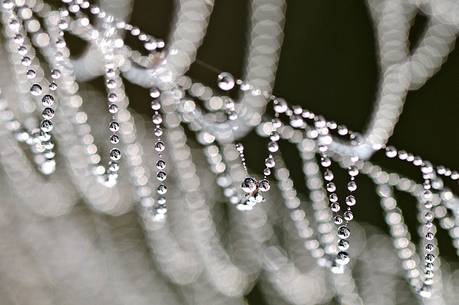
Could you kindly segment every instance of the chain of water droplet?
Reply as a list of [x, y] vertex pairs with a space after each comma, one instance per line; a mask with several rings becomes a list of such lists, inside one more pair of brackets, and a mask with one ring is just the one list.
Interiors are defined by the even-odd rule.
[[[56, 164], [55, 159], [54, 144], [52, 140], [52, 131], [54, 126], [52, 122], [55, 112], [52, 107], [55, 102], [55, 96], [50, 92], [44, 94], [42, 84], [48, 81], [45, 78], [42, 82], [38, 81], [31, 81], [30, 94], [35, 97], [41, 99], [41, 104], [43, 108], [41, 115], [41, 119], [38, 130], [31, 133], [23, 129], [18, 140], [26, 142], [32, 147], [32, 151], [35, 155], [34, 160], [39, 166], [39, 170], [44, 174], [48, 175], [54, 173]], [[28, 10], [32, 13], [26, 6], [18, 6], [12, 1], [7, 0], [2, 2], [3, 23], [4, 27], [7, 27], [11, 34], [6, 34], [7, 38], [17, 47], [17, 51], [21, 57], [20, 63], [26, 69], [25, 76], [28, 80], [33, 80], [37, 78], [37, 72], [34, 66], [34, 54], [29, 49], [31, 45], [28, 40], [27, 34], [23, 26], [23, 20], [16, 14], [16, 10]], [[51, 70], [51, 77], [56, 80], [61, 76], [60, 70]], [[49, 86], [49, 91], [55, 91], [57, 87], [56, 83], [50, 81]], [[18, 122], [15, 125], [19, 128]], [[56, 53], [56, 58], [60, 55]]]

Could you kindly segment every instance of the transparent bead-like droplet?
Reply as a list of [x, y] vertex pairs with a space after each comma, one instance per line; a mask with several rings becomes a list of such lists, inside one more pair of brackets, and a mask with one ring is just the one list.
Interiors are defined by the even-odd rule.
[[51, 132], [53, 128], [53, 125], [51, 121], [47, 120], [43, 120], [41, 123], [40, 127], [42, 131], [47, 132]]
[[160, 181], [164, 181], [166, 179], [167, 175], [164, 171], [159, 171], [156, 176], [156, 178]]
[[345, 220], [347, 221], [351, 221], [354, 217], [352, 212], [350, 211], [345, 211], [343, 215]]
[[334, 175], [332, 171], [328, 170], [327, 169], [324, 173], [324, 178], [326, 181], [330, 181], [334, 179]]
[[226, 72], [223, 72], [218, 75], [218, 86], [221, 90], [228, 91], [232, 89], [234, 87], [235, 83], [234, 78], [230, 73]]
[[359, 173], [359, 171], [357, 167], [355, 166], [351, 166], [350, 168], [349, 166], [348, 172], [350, 176], [354, 177], [358, 175]]
[[59, 79], [61, 76], [61, 71], [57, 69], [53, 69], [51, 73], [51, 77], [54, 79]]
[[350, 260], [349, 256], [347, 252], [342, 251], [338, 253], [336, 257], [336, 263], [340, 265], [347, 265], [350, 261]]
[[245, 193], [253, 193], [257, 188], [257, 183], [255, 179], [251, 177], [246, 177], [248, 178], [245, 178], [241, 185], [242, 189]]
[[263, 173], [266, 177], [267, 176], [271, 175], [271, 170], [269, 168], [265, 168], [263, 171]]
[[290, 124], [292, 127], [299, 128], [303, 126], [304, 122], [303, 118], [299, 115], [292, 115], [290, 119]]
[[33, 70], [28, 70], [26, 73], [28, 79], [32, 79], [36, 77], [36, 72]]
[[30, 66], [32, 62], [30, 58], [31, 57], [25, 56], [24, 56], [21, 61], [22, 65], [26, 66]]
[[241, 153], [244, 151], [244, 147], [241, 143], [237, 143], [235, 146], [237, 151]]
[[338, 197], [336, 193], [331, 193], [329, 196], [330, 203], [331, 202], [336, 202], [338, 201]]
[[114, 121], [110, 122], [109, 126], [109, 130], [112, 132], [116, 132], [119, 131], [120, 127], [119, 123]]
[[343, 219], [340, 215], [338, 215], [334, 217], [334, 222], [336, 225], [340, 225], [343, 224], [344, 220]]
[[334, 212], [339, 212], [340, 210], [340, 206], [339, 204], [335, 202], [336, 203], [331, 203], [330, 206], [331, 211]]
[[278, 113], [283, 113], [287, 111], [288, 110], [288, 106], [285, 100], [281, 98], [276, 98], [274, 101], [274, 111]]
[[111, 103], [118, 101], [118, 97], [117, 94], [113, 93], [109, 93], [107, 97], [109, 102], [113, 102]]
[[109, 164], [109, 170], [113, 172], [115, 172], [119, 171], [120, 168], [118, 163], [116, 162], [110, 161]]
[[[55, 100], [53, 96], [49, 95], [45, 95], [44, 97], [43, 95], [42, 102], [43, 106], [48, 107], [52, 106], [54, 104]], [[40, 89], [41, 91], [41, 86]]]
[[159, 97], [160, 96], [160, 92], [159, 89], [155, 88], [151, 88], [150, 91], [150, 97], [155, 98], [155, 99]]
[[117, 84], [115, 80], [111, 79], [110, 79], [106, 81], [107, 88], [112, 89], [116, 88], [117, 86]]
[[321, 165], [324, 167], [329, 167], [331, 165], [331, 161], [330, 158], [326, 157], [322, 157], [321, 160]]
[[424, 298], [431, 298], [432, 294], [432, 290], [430, 285], [423, 285], [419, 291], [419, 295]]
[[342, 251], [345, 251], [349, 249], [349, 242], [347, 240], [341, 239], [338, 242], [338, 249]]
[[269, 181], [265, 179], [264, 179], [260, 181], [259, 180], [259, 185], [258, 187], [260, 191], [265, 192], [269, 191], [270, 187]]
[[53, 109], [48, 107], [46, 108], [42, 111], [42, 117], [45, 119], [49, 120], [53, 118], [55, 113]]
[[112, 135], [110, 138], [110, 142], [113, 144], [117, 144], [121, 141], [120, 140], [118, 135]]
[[30, 89], [30, 91], [32, 95], [37, 96], [42, 94], [42, 87], [38, 84], [33, 84]]
[[167, 206], [164, 204], [158, 204], [154, 209], [154, 213], [157, 215], [162, 216], [164, 217], [167, 213]]
[[279, 146], [278, 146], [277, 142], [271, 141], [268, 144], [268, 150], [273, 153], [278, 151], [279, 150]]
[[116, 114], [118, 111], [119, 110], [117, 105], [113, 104], [110, 104], [108, 108], [108, 111], [112, 114]]
[[338, 237], [342, 239], [348, 239], [350, 236], [350, 231], [348, 227], [346, 226], [340, 226], [338, 229]]
[[274, 130], [270, 136], [270, 140], [273, 141], [275, 141], [276, 142], [280, 140], [280, 134], [277, 132], [275, 131]]
[[347, 186], [348, 190], [352, 192], [356, 190], [357, 189], [357, 185], [355, 181], [350, 181]]
[[165, 147], [165, 145], [162, 141], [158, 141], [155, 145], [155, 149], [157, 152], [161, 152], [164, 151]]
[[348, 206], [354, 206], [356, 204], [356, 200], [354, 196], [352, 195], [348, 195], [350, 196], [347, 196], [345, 201]]
[[328, 192], [335, 192], [336, 190], [336, 186], [333, 182], [329, 182], [328, 184], [327, 182], [326, 188]]
[[152, 117], [152, 122], [157, 125], [161, 124], [163, 120], [162, 121], [162, 116], [159, 114], [154, 114]]
[[158, 160], [156, 163], [156, 165], [157, 169], [162, 170], [166, 168], [166, 162], [162, 160]]
[[167, 187], [164, 185], [162, 184], [158, 186], [157, 191], [158, 194], [163, 195], [167, 193]]
[[154, 132], [155, 136], [159, 137], [162, 136], [163, 132], [161, 128], [158, 127], [154, 129]]
[[389, 158], [393, 158], [397, 156], [397, 151], [394, 147], [390, 146], [386, 148], [386, 152], [385, 152], [387, 157]]
[[151, 103], [151, 109], [156, 111], [160, 109], [161, 108], [161, 104], [160, 104], [159, 100], [153, 100]]
[[114, 161], [116, 161], [120, 160], [121, 156], [121, 151], [119, 149], [115, 148], [110, 151], [110, 159]]
[[268, 168], [273, 168], [275, 166], [275, 162], [273, 158], [271, 157], [267, 157], [269, 158], [265, 159], [265, 166]]

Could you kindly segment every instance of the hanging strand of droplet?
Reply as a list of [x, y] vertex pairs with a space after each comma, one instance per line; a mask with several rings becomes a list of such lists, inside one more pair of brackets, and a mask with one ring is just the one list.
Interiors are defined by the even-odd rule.
[[[163, 131], [162, 127], [163, 119], [161, 112], [161, 93], [159, 89], [155, 87], [150, 89], [150, 97], [153, 99], [150, 104], [153, 111], [152, 118], [154, 129], [153, 133], [155, 137], [155, 141], [153, 147], [157, 155], [157, 160], [155, 165], [156, 179], [160, 182], [156, 188], [156, 192], [158, 196], [156, 204], [151, 206], [150, 210], [155, 220], [163, 220], [167, 212], [166, 197], [167, 188], [164, 182], [167, 176], [166, 171], [166, 161], [163, 154], [165, 148], [165, 144], [163, 140]], [[122, 30], [126, 30], [131, 35], [139, 40], [143, 44], [144, 48], [150, 55], [164, 47], [164, 42], [154, 39], [151, 35], [141, 32], [139, 28], [133, 26], [122, 21], [118, 21], [114, 18], [106, 13], [96, 6], [83, 3], [77, 4], [70, 4], [68, 10], [76, 14], [82, 14], [80, 10], [90, 8], [90, 13], [100, 19], [104, 20], [105, 24], [109, 22], [111, 27], [109, 31]], [[116, 106], [117, 96], [110, 91], [108, 95], [109, 101], [109, 110], [113, 115], [118, 113], [118, 107]], [[110, 79], [114, 70], [106, 65], [106, 84], [109, 89], [113, 84], [114, 77]], [[111, 131], [118, 127], [117, 123], [114, 119], [110, 124]], [[113, 144], [118, 143], [119, 139], [117, 135], [112, 135], [111, 140]], [[115, 160], [112, 159], [109, 170], [113, 165]], [[108, 52], [103, 52], [105, 56]], [[110, 156], [112, 157], [113, 148]], [[112, 57], [109, 53], [109, 59]], [[119, 78], [118, 72], [116, 77]], [[107, 63], [111, 66], [113, 64]]]
[[423, 200], [423, 215], [424, 226], [422, 230], [423, 236], [422, 235], [423, 253], [422, 253], [424, 268], [424, 277], [421, 287], [417, 287], [419, 294], [424, 297], [430, 297], [432, 288], [435, 265], [434, 265], [436, 257], [435, 257], [434, 253], [436, 241], [435, 235], [436, 231], [436, 227], [433, 221], [434, 219], [432, 197], [433, 199], [432, 185], [436, 179], [436, 174], [432, 165], [429, 161], [422, 160], [421, 158], [408, 153], [402, 150], [397, 151], [394, 147], [389, 146], [385, 148], [386, 156], [390, 158], [398, 157], [400, 160], [408, 162], [419, 168], [421, 171], [423, 179], [423, 191], [421, 199]]
[[[76, 1], [72, 0], [62, 0], [63, 4], [67, 4], [68, 11], [75, 14], [79, 13], [83, 10], [87, 10], [92, 15], [100, 19], [110, 18], [118, 30], [124, 30], [132, 36], [138, 39], [143, 45], [144, 49], [148, 52], [148, 56], [145, 58], [142, 56], [138, 55], [140, 61], [145, 61], [149, 62], [152, 58], [148, 59], [152, 52], [159, 51], [165, 47], [164, 41], [160, 39], [157, 39], [151, 35], [142, 31], [137, 27], [122, 20], [120, 20], [109, 14], [96, 5], [92, 4], [88, 1], [84, 1], [80, 0]], [[128, 55], [130, 57], [137, 57], [134, 55], [138, 51], [131, 50]]]
[[111, 115], [111, 120], [108, 127], [110, 133], [109, 142], [113, 145], [110, 149], [109, 154], [110, 161], [106, 170], [102, 167], [98, 167], [99, 172], [100, 182], [108, 186], [113, 186], [117, 184], [118, 178], [118, 172], [120, 167], [118, 162], [121, 158], [121, 152], [117, 145], [120, 141], [119, 133], [120, 127], [118, 120], [118, 113], [119, 111], [117, 103], [119, 100], [118, 92], [121, 88], [120, 81], [119, 69], [115, 60], [115, 51], [114, 38], [116, 31], [112, 17], [105, 17], [103, 24], [103, 35], [99, 42], [100, 49], [103, 55], [104, 63], [104, 76], [107, 95], [108, 110]]
[[[91, 14], [103, 21], [103, 28], [104, 32], [98, 35], [103, 36], [102, 40], [97, 41], [104, 57], [104, 68], [105, 84], [107, 89], [108, 111], [112, 116], [112, 120], [109, 124], [109, 131], [111, 132], [110, 141], [114, 146], [120, 142], [120, 138], [118, 134], [120, 127], [117, 117], [119, 110], [117, 103], [119, 100], [119, 95], [123, 95], [123, 92], [117, 93], [123, 87], [120, 85], [121, 79], [119, 73], [119, 69], [116, 65], [115, 58], [114, 49], [125, 45], [121, 40], [113, 37], [117, 30], [125, 30], [131, 35], [139, 40], [149, 54], [164, 47], [164, 43], [143, 32], [138, 28], [122, 21], [118, 20], [105, 12], [95, 5], [91, 5], [88, 1], [62, 1], [68, 4], [68, 8], [63, 10], [62, 16], [67, 17], [71, 13], [78, 15], [80, 20], [90, 20], [84, 16], [82, 10], [88, 9]], [[95, 166], [95, 173], [100, 177], [99, 181], [105, 185], [110, 187], [116, 185], [118, 178], [118, 172], [120, 167], [118, 162], [121, 158], [121, 152], [119, 148], [115, 146], [110, 149], [110, 160], [108, 168], [101, 166]], [[158, 170], [157, 175], [157, 180], [165, 179], [165, 172], [161, 168], [165, 162], [162, 158], [157, 165]], [[159, 139], [155, 143], [155, 151], [161, 154], [164, 145], [159, 135]], [[157, 194], [164, 195], [167, 190], [165, 184], [160, 184], [157, 189]], [[160, 208], [157, 211], [165, 211], [165, 198], [159, 197]], [[162, 120], [160, 112], [156, 111], [152, 118], [155, 121]], [[155, 125], [155, 134], [162, 133], [161, 127]], [[151, 94], [159, 96], [159, 91], [152, 89]], [[158, 103], [153, 107], [161, 107]]]
[[349, 246], [350, 230], [348, 224], [353, 218], [351, 207], [356, 204], [356, 199], [352, 194], [356, 189], [355, 177], [358, 175], [358, 169], [353, 165], [349, 166], [347, 170], [350, 180], [347, 186], [348, 190], [351, 194], [347, 196], [345, 202], [347, 206], [345, 211], [343, 212], [336, 192], [337, 188], [334, 182], [334, 175], [331, 167], [332, 163], [330, 158], [328, 155], [328, 147], [332, 142], [332, 138], [329, 132], [326, 121], [321, 117], [315, 116], [314, 127], [317, 133], [318, 151], [320, 158], [320, 166], [324, 169], [323, 178], [326, 182], [326, 188], [330, 204], [330, 208], [334, 215], [334, 221], [337, 226], [338, 246], [339, 251], [337, 254], [335, 262], [337, 268], [332, 268], [332, 271], [342, 272], [338, 266], [346, 266], [350, 261], [348, 252]]
[[258, 181], [248, 174], [244, 152], [244, 146], [240, 143], [236, 144], [236, 148], [239, 152], [241, 161], [248, 176], [243, 181], [241, 185], [242, 190], [246, 193], [241, 202], [242, 205], [246, 205], [249, 209], [264, 200], [264, 198], [261, 193], [269, 191], [270, 187], [268, 179], [272, 172], [272, 170], [275, 166], [275, 162], [273, 154], [279, 150], [278, 142], [280, 138], [277, 130], [281, 125], [277, 112], [275, 113], [275, 117], [272, 121], [270, 139], [268, 143], [268, 155], [264, 162], [265, 167], [263, 171], [263, 178]]
[[[52, 174], [55, 170], [56, 164], [55, 159], [54, 144], [52, 140], [52, 133], [53, 127], [52, 119], [55, 113], [53, 107], [55, 99], [51, 91], [44, 95], [42, 85], [38, 82], [31, 81], [30, 94], [35, 97], [40, 97], [43, 108], [41, 115], [41, 119], [38, 132], [33, 132], [27, 137], [26, 142], [33, 147], [32, 151], [35, 155], [34, 161], [39, 165], [38, 169], [45, 175]], [[25, 67], [26, 71], [25, 75], [28, 80], [35, 80], [37, 73], [33, 67], [33, 62], [30, 51], [26, 42], [27, 36], [22, 24], [22, 20], [18, 16], [15, 11], [17, 9], [24, 9], [25, 7], [15, 5], [13, 1], [7, 0], [2, 3], [4, 18], [6, 21], [5, 27], [9, 29], [13, 35], [12, 40], [17, 47], [18, 54], [23, 57], [21, 59], [21, 64]], [[52, 70], [50, 75], [55, 79], [60, 78], [60, 72], [56, 70]], [[54, 82], [51, 82], [49, 88], [50, 91], [58, 89]]]
[[156, 178], [159, 182], [159, 186], [155, 189], [158, 195], [157, 203], [154, 207], [153, 213], [155, 217], [159, 219], [164, 218], [167, 211], [166, 198], [167, 188], [164, 182], [167, 178], [166, 169], [166, 161], [163, 154], [165, 149], [165, 144], [162, 138], [163, 134], [163, 130], [162, 126], [163, 118], [161, 112], [161, 93], [159, 89], [154, 87], [150, 89], [150, 96], [153, 100], [151, 102], [151, 108], [154, 112], [152, 116], [152, 122], [154, 126], [154, 136], [156, 137], [154, 145], [154, 149], [157, 155], [156, 170]]
[[[272, 121], [270, 140], [268, 144], [268, 155], [265, 161], [265, 167], [263, 171], [263, 179], [258, 180], [250, 175], [247, 168], [244, 150], [245, 149], [242, 143], [236, 143], [235, 147], [239, 153], [241, 162], [247, 175], [243, 180], [241, 184], [242, 191], [245, 193], [238, 207], [240, 210], [251, 210], [256, 204], [264, 201], [264, 197], [261, 193], [269, 191], [270, 186], [268, 178], [271, 174], [271, 170], [275, 165], [273, 154], [279, 150], [278, 144], [279, 136], [276, 131], [281, 125], [280, 121], [276, 112], [275, 117]], [[223, 72], [218, 75], [218, 84], [219, 88], [225, 91], [228, 91], [234, 88], [235, 82], [233, 76], [227, 72]], [[230, 120], [235, 120], [238, 118], [234, 108], [234, 102], [230, 102], [231, 106], [226, 105], [227, 114]]]

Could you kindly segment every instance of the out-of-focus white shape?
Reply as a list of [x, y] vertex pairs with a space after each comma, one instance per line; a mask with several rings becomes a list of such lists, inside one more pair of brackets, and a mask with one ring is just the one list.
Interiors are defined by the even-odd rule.
[[421, 87], [439, 68], [446, 58], [451, 49], [457, 33], [459, 29], [438, 19], [435, 15], [428, 16], [429, 21], [426, 29], [418, 44], [409, 55], [408, 36], [412, 19], [418, 8], [410, 2], [399, 0], [389, 0], [381, 1], [367, 0], [371, 15], [376, 24], [376, 31], [379, 51], [381, 70], [381, 82], [373, 114], [367, 128], [363, 134], [361, 144], [355, 147], [335, 141], [330, 148], [337, 153], [351, 155], [356, 154], [362, 159], [367, 159], [378, 149], [385, 145], [392, 134], [403, 108], [408, 91]]

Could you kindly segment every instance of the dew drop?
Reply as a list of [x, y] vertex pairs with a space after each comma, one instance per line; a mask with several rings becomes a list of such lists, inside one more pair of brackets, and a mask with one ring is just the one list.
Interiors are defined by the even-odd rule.
[[232, 89], [234, 87], [235, 83], [234, 78], [230, 73], [226, 72], [223, 72], [218, 75], [218, 85], [221, 90], [228, 91]]

